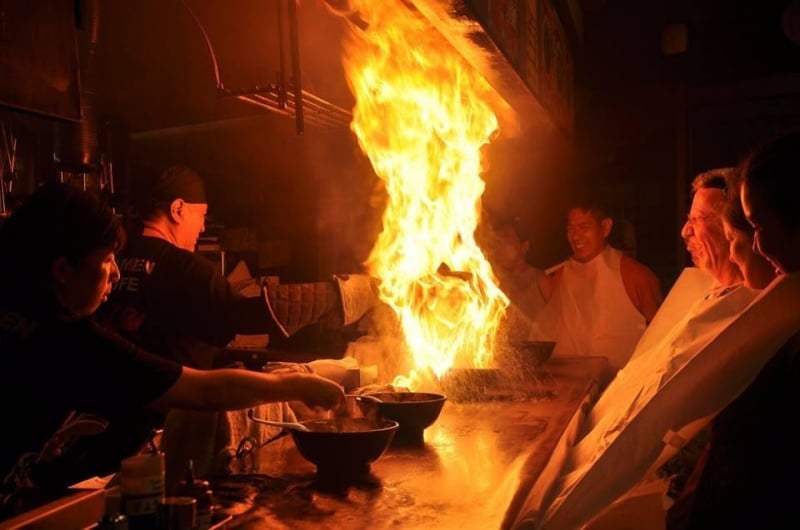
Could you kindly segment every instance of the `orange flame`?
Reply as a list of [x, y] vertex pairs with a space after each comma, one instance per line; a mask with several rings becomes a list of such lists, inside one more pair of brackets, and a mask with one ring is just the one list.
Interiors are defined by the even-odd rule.
[[487, 82], [477, 74], [426, 20], [399, 0], [350, 0], [350, 5], [369, 26], [365, 29], [353, 28], [345, 42], [344, 63], [349, 85], [356, 98], [352, 128], [388, 194], [388, 204], [383, 216], [383, 228], [366, 263], [370, 274], [380, 280], [380, 296], [397, 313], [414, 366], [408, 378], [400, 377], [394, 382], [414, 389], [433, 374], [440, 379], [452, 367], [489, 367], [498, 326], [508, 304], [485, 257], [473, 238], [480, 219], [480, 199], [486, 186], [481, 177], [481, 149], [498, 130], [498, 121], [488, 102], [495, 97]]

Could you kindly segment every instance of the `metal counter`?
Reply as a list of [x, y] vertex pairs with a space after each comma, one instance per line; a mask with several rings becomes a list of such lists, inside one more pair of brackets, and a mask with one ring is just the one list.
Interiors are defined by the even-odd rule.
[[250, 472], [225, 478], [212, 485], [225, 512], [234, 516], [230, 528], [323, 529], [476, 529], [509, 528], [525, 502], [530, 491], [571, 422], [582, 416], [582, 409], [596, 397], [598, 381], [606, 367], [605, 358], [553, 358], [542, 367], [536, 379], [525, 383], [523, 398], [474, 402], [446, 402], [438, 420], [424, 432], [425, 444], [418, 447], [391, 446], [371, 467], [370, 475], [348, 487], [337, 491], [324, 491], [315, 480], [315, 467], [300, 456], [290, 436], [285, 436], [259, 449], [241, 470]]

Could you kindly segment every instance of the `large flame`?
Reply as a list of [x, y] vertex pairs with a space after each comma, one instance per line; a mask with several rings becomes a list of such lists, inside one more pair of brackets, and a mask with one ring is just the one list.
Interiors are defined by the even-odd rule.
[[490, 87], [419, 13], [407, 7], [401, 0], [349, 0], [369, 27], [353, 28], [345, 44], [344, 61], [348, 82], [356, 100], [351, 126], [379, 178], [383, 180], [389, 198], [383, 217], [383, 228], [366, 263], [370, 274], [380, 280], [380, 297], [397, 312], [414, 366], [410, 375], [394, 382], [414, 388], [433, 373], [439, 379], [452, 367], [487, 367], [491, 361], [497, 329], [508, 302], [474, 237], [480, 218], [480, 199], [486, 185], [481, 178], [481, 149], [498, 129], [498, 121], [488, 102], [494, 93]]

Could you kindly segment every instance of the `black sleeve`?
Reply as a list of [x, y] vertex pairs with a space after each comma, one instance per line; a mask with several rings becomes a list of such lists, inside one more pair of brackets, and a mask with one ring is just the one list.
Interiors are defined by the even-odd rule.
[[195, 336], [212, 344], [223, 346], [232, 340], [235, 334], [280, 333], [280, 329], [262, 297], [247, 298], [239, 294], [222, 274], [205, 258], [191, 252], [181, 251], [175, 254], [176, 260], [169, 274], [159, 279], [161, 284], [159, 288], [170, 294], [161, 297], [172, 307], [161, 308], [172, 313], [164, 316], [165, 322], [174, 322], [188, 330]]
[[87, 319], [71, 326], [63, 340], [68, 341], [70, 354], [62, 356], [64, 362], [72, 364], [64, 367], [64, 372], [72, 379], [66, 383], [77, 393], [77, 408], [104, 416], [117, 414], [121, 411], [141, 409], [168, 390], [180, 377], [182, 369], [181, 365], [160, 357], [147, 353], [132, 343]]

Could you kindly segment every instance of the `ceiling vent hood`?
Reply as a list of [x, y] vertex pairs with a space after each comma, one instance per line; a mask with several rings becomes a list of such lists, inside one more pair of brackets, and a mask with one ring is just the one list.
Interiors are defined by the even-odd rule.
[[[463, 58], [485, 78], [508, 106], [500, 117], [506, 131], [514, 133], [520, 129], [533, 129], [546, 134], [555, 131], [569, 138], [572, 132], [571, 100], [572, 66], [566, 35], [555, 11], [549, 2], [540, 7], [540, 2], [501, 2], [453, 0], [400, 0], [401, 4], [425, 18]], [[238, 99], [295, 117], [298, 133], [302, 133], [304, 120], [323, 127], [336, 127], [348, 124], [351, 116], [347, 110], [303, 89], [294, 73], [301, 70], [297, 8], [293, 0], [277, 0], [278, 31], [281, 66], [276, 82], [268, 86], [242, 91], [220, 88], [221, 95], [236, 95]], [[532, 91], [540, 89], [541, 63], [552, 65], [558, 86], [549, 91], [551, 109]], [[350, 12], [348, 19], [354, 30], [367, 30], [369, 25], [345, 7], [348, 0], [322, 0], [335, 12]], [[540, 31], [539, 19], [546, 20], [546, 26]], [[479, 20], [481, 10], [489, 20]], [[489, 34], [493, 29], [499, 43]], [[512, 52], [506, 56], [501, 46]], [[287, 66], [291, 64], [291, 74], [287, 75]]]
[[[128, 123], [132, 133], [215, 123], [253, 115], [253, 106], [294, 118], [298, 134], [306, 126], [348, 129], [354, 101], [347, 85], [341, 58], [342, 41], [349, 25], [330, 11], [347, 0], [239, 0], [230, 4], [211, 0], [180, 0], [176, 2], [141, 0], [137, 2], [102, 1], [99, 68], [103, 72], [102, 103], [110, 113]], [[509, 0], [504, 2], [484, 0], [397, 0], [429, 21], [450, 45], [489, 82], [512, 110], [520, 129], [533, 129], [569, 139], [572, 133], [572, 56], [562, 26], [549, 0]]]
[[551, 0], [507, 1], [474, 0], [402, 0], [417, 9], [444, 37], [488, 82], [514, 111], [521, 129], [559, 136], [561, 140], [571, 140], [573, 129], [573, 71], [572, 53], [564, 26]]

